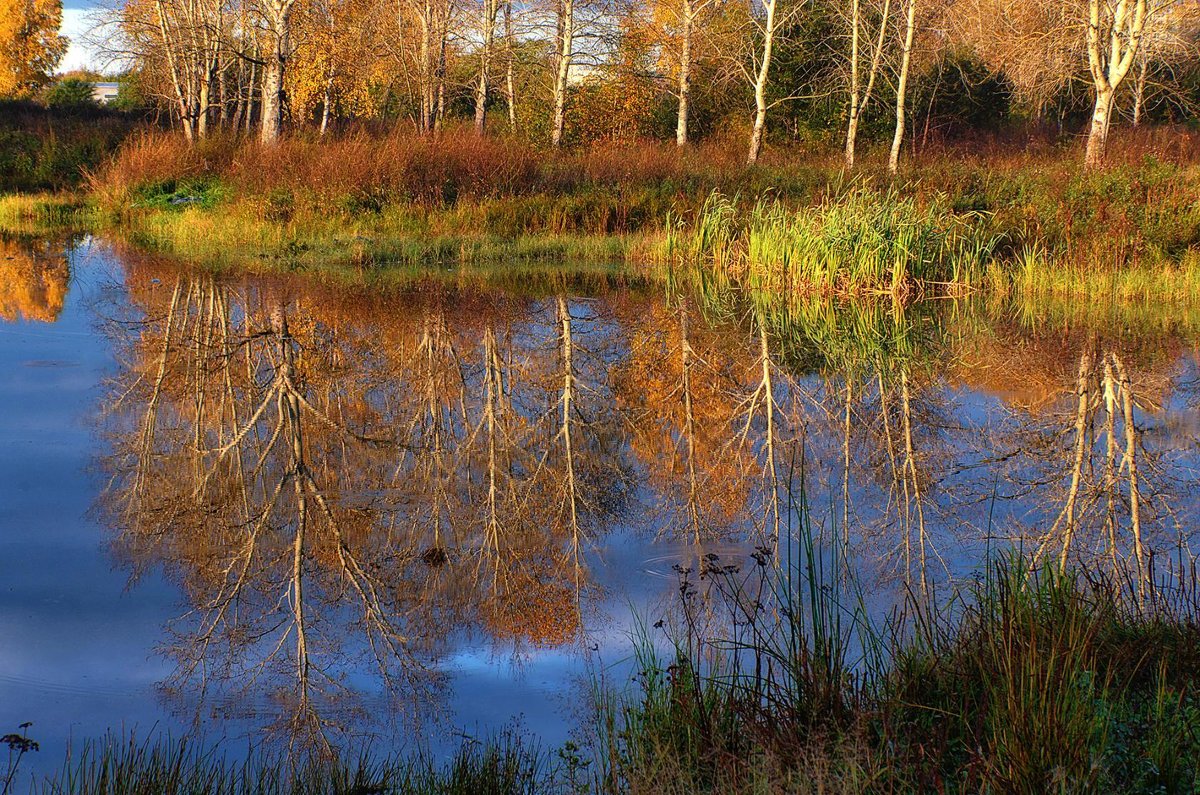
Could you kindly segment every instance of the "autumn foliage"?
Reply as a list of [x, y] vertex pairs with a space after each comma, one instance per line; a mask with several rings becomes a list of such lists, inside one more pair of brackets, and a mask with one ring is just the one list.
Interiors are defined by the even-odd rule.
[[69, 267], [65, 255], [51, 242], [32, 243], [21, 241], [0, 239], [0, 317], [7, 321], [24, 320], [47, 322], [54, 322], [62, 311], [69, 281]]
[[62, 0], [1, 0], [0, 5], [0, 97], [25, 97], [44, 85], [66, 51], [67, 41], [59, 33], [62, 15]]

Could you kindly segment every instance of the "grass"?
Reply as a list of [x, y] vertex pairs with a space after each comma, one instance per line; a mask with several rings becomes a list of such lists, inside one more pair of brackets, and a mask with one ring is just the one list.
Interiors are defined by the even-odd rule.
[[28, 791], [42, 795], [137, 795], [275, 795], [282, 792], [294, 795], [526, 795], [546, 791], [553, 772], [547, 756], [520, 735], [505, 732], [487, 741], [465, 740], [447, 761], [437, 762], [428, 753], [383, 757], [364, 753], [348, 759], [315, 754], [280, 755], [251, 748], [245, 755], [208, 750], [186, 740], [143, 741], [112, 735], [69, 752], [60, 772], [44, 778], [14, 779], [13, 784], [29, 785]]
[[557, 262], [601, 262], [624, 261], [634, 238], [628, 236], [566, 232], [558, 234], [506, 234], [470, 231], [488, 229], [466, 208], [439, 214], [407, 208], [390, 208], [381, 213], [355, 216], [321, 214], [307, 211], [289, 211], [287, 221], [272, 217], [276, 210], [245, 205], [228, 206], [215, 211], [205, 208], [200, 200], [140, 214], [122, 232], [127, 240], [143, 250], [183, 257], [209, 265], [292, 270], [299, 268], [368, 270], [417, 266], [440, 267], [471, 264]]
[[726, 270], [752, 290], [785, 293], [857, 294], [884, 291], [899, 295], [919, 285], [972, 284], [990, 258], [995, 244], [977, 213], [955, 214], [944, 194], [934, 193], [923, 202], [892, 187], [882, 192], [856, 185], [811, 207], [792, 209], [777, 199], [759, 199], [749, 211], [740, 210], [735, 201], [714, 192], [690, 230], [669, 229], [661, 253], [668, 262], [689, 265], [708, 264]]
[[471, 263], [620, 261], [647, 272], [662, 264], [704, 266], [753, 291], [850, 295], [978, 289], [1103, 300], [1197, 300], [1196, 253], [1200, 240], [1200, 173], [1191, 132], [1151, 130], [1122, 137], [1108, 169], [1083, 173], [1074, 148], [933, 151], [896, 178], [870, 159], [850, 181], [832, 152], [777, 149], [752, 168], [741, 163], [740, 148], [716, 141], [681, 150], [671, 144], [633, 141], [551, 153], [517, 141], [452, 130], [428, 139], [400, 133], [286, 140], [275, 146], [217, 136], [188, 147], [179, 137], [146, 130], [130, 134], [113, 154], [77, 167], [83, 187], [67, 197], [34, 193], [0, 205], [0, 228], [30, 230], [54, 207], [74, 206], [72, 222], [156, 252], [227, 267], [352, 270]]
[[[1195, 692], [1200, 676], [1200, 616], [1193, 592], [1139, 603], [1122, 582], [1086, 573], [1031, 568], [1016, 557], [1004, 558], [946, 602], [911, 595], [906, 611], [877, 626], [868, 619], [862, 601], [831, 562], [828, 551], [801, 553], [798, 560], [776, 564], [763, 549], [748, 575], [710, 555], [700, 575], [704, 588], [685, 571], [681, 622], [669, 632], [665, 658], [646, 632], [641, 637], [636, 691], [601, 701], [598, 722], [602, 789], [609, 792], [1193, 792], [1200, 783], [1200, 700]], [[722, 615], [726, 634], [697, 632], [703, 615]]]
[[1007, 272], [992, 277], [993, 287], [1002, 290], [1012, 290], [1024, 295], [1078, 299], [1078, 303], [1096, 305], [1160, 301], [1194, 306], [1200, 303], [1200, 251], [1189, 249], [1177, 261], [1167, 260], [1155, 265], [1143, 264], [1121, 267], [1062, 268], [1041, 248], [1024, 251]]
[[52, 235], [91, 228], [95, 225], [94, 207], [72, 194], [0, 194], [0, 230], [10, 234], [33, 235]]

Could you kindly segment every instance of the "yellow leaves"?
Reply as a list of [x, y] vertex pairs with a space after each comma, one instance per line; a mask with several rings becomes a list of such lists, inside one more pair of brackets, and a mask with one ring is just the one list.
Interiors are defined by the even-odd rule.
[[376, 7], [358, 0], [324, 0], [316, 3], [298, 6], [293, 21], [296, 39], [300, 42], [298, 56], [293, 58], [285, 77], [292, 112], [299, 116], [309, 116], [319, 109], [327, 97], [339, 116], [370, 116], [373, 110], [371, 87], [388, 80], [386, 75], [380, 76], [380, 60], [372, 55]]
[[53, 323], [62, 310], [69, 282], [69, 268], [66, 258], [60, 254], [52, 254], [49, 250], [35, 251], [11, 241], [0, 241], [0, 317], [7, 321], [22, 319]]
[[58, 34], [62, 16], [62, 0], [0, 0], [0, 96], [27, 96], [47, 82], [50, 74], [58, 64], [67, 49], [67, 40]]

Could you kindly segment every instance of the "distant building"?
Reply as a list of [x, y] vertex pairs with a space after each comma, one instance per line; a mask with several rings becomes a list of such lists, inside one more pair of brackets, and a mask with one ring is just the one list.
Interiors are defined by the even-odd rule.
[[115, 82], [97, 82], [93, 84], [93, 100], [100, 104], [108, 104], [117, 99], [119, 92], [119, 83]]

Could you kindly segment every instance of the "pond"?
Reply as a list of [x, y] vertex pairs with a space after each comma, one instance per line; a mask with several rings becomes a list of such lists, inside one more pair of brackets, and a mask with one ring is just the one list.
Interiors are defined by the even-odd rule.
[[1154, 582], [1193, 564], [1200, 434], [1200, 314], [1176, 307], [1083, 305], [1013, 296], [847, 303], [754, 296], [681, 275], [653, 280], [603, 268], [361, 277], [353, 285], [296, 275], [233, 276], [187, 268], [97, 240], [5, 239], [0, 265], [0, 684], [0, 733], [27, 721], [42, 746], [31, 767], [56, 770], [67, 746], [113, 730], [138, 736], [191, 734], [229, 749], [264, 742], [400, 747], [517, 727], [556, 747], [584, 726], [595, 680], [623, 681], [635, 632], [673, 609], [682, 571], [784, 548], [803, 530], [838, 544], [879, 611], [904, 591], [949, 588], [1007, 549]]

